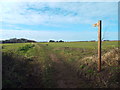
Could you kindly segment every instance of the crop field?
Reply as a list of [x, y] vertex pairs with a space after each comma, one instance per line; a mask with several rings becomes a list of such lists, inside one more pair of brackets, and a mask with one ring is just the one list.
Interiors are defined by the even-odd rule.
[[18, 43], [0, 44], [1, 48], [0, 52], [2, 52], [2, 87], [5, 88], [22, 88], [20, 87], [27, 88], [98, 88], [116, 88], [120, 87], [120, 64], [119, 53], [120, 55], [119, 45], [118, 41], [105, 41], [103, 42], [102, 43], [102, 68], [101, 72], [97, 72], [97, 63], [98, 57], [97, 52], [97, 42], [59, 42], [31, 43]]

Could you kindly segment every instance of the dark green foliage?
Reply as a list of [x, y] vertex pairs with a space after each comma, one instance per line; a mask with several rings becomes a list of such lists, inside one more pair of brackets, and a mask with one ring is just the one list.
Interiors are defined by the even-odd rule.
[[59, 42], [65, 42], [61, 40], [60, 40]]
[[51, 40], [48, 42], [65, 42], [63, 40], [57, 41]]
[[85, 66], [84, 65], [80, 65], [80, 69], [83, 69]]
[[4, 47], [6, 46], [2, 46], [2, 49], [6, 48]]
[[24, 53], [28, 51], [30, 48], [34, 47], [34, 45], [32, 44], [28, 44], [24, 46], [19, 48], [18, 51], [23, 51]]
[[33, 40], [28, 40], [23, 38], [19, 39], [15, 38], [14, 38], [7, 40], [3, 40], [2, 43], [22, 43], [33, 42], [37, 42]]
[[94, 71], [92, 70], [87, 70], [88, 73], [94, 73]]
[[56, 42], [54, 40], [50, 40], [49, 42]]

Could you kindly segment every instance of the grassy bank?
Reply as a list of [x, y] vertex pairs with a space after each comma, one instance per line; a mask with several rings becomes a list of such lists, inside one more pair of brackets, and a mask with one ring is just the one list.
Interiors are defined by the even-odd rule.
[[14, 88], [18, 87], [19, 88], [21, 87], [28, 88], [30, 87], [35, 88], [33, 87], [38, 88], [42, 87], [43, 88], [48, 87], [52, 87], [52, 84], [50, 79], [52, 79], [52, 75], [51, 73], [53, 69], [52, 68], [52, 62], [47, 54], [46, 49], [41, 45], [26, 43], [22, 44], [4, 44], [2, 47], [2, 71], [3, 79], [2, 77], [3, 84], [3, 88]]

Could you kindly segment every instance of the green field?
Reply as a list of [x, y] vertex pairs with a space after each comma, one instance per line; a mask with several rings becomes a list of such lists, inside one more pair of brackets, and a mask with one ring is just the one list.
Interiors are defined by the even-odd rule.
[[[47, 88], [51, 88], [55, 87], [60, 88], [85, 88], [94, 87], [92, 88], [99, 87], [111, 87], [115, 88], [120, 86], [120, 77], [119, 79], [120, 71], [120, 61], [118, 57], [119, 52], [118, 47], [120, 46], [117, 41], [104, 41], [106, 42], [102, 42], [102, 71], [100, 72], [97, 71], [97, 42], [61, 42], [37, 43], [22, 43], [4, 44], [0, 44], [2, 48], [1, 50], [2, 54], [2, 59], [3, 79], [2, 77], [3, 83], [3, 88], [12, 87], [12, 88], [17, 87], [22, 87], [27, 88], [31, 87], [42, 88], [40, 87]], [[86, 86], [86, 83], [90, 83], [88, 84]], [[105, 75], [107, 76], [109, 77], [105, 77]]]
[[[58, 43], [55, 42], [51, 43], [39, 43], [42, 44], [47, 44], [52, 47], [66, 47], [79, 48], [84, 48], [97, 49], [97, 42], [67, 42], [61, 43], [63, 42], [59, 43], [61, 42]], [[118, 47], [118, 42], [116, 41], [110, 41], [112, 42], [107, 41], [106, 42], [102, 42], [102, 49], [110, 48], [114, 47]]]

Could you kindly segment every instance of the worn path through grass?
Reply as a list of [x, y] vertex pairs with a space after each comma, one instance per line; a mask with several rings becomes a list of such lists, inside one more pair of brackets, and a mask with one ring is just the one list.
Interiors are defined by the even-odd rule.
[[58, 59], [57, 56], [55, 54], [51, 53], [50, 55], [51, 59], [55, 62], [54, 67], [55, 70], [54, 75], [54, 80], [55, 80], [57, 85], [55, 86], [58, 88], [79, 88], [86, 87], [85, 83], [86, 82], [81, 79], [77, 77], [79, 76], [75, 75], [77, 74], [73, 72], [60, 60], [59, 61], [59, 57]]
[[55, 54], [53, 50], [51, 50], [53, 49], [48, 46], [43, 45], [42, 47], [43, 47], [45, 52], [47, 52], [47, 53], [50, 58], [51, 61], [52, 59], [53, 63], [53, 68], [54, 70], [53, 75], [53, 79], [52, 79], [55, 85], [56, 86], [52, 88], [83, 88], [88, 87], [90, 86], [85, 84], [87, 83], [81, 78], [78, 78], [77, 74], [74, 72], [69, 69], [71, 68], [68, 68], [65, 64], [61, 59], [62, 58], [57, 57], [59, 56]]

